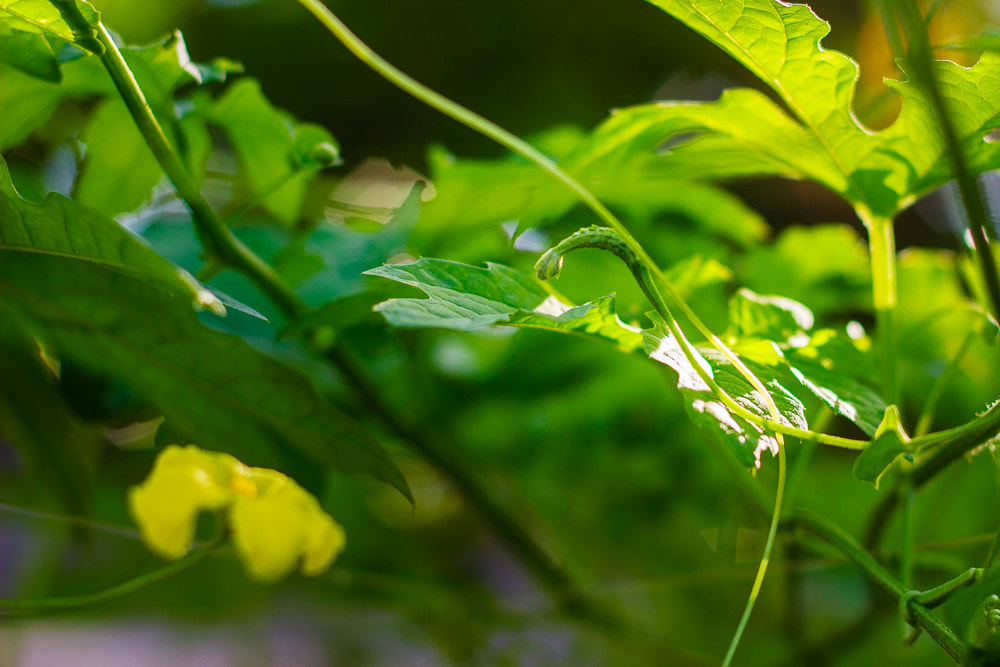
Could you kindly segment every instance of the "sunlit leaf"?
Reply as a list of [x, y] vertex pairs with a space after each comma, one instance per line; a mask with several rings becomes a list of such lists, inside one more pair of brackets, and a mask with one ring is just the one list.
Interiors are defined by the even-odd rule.
[[[338, 145], [333, 137], [321, 127], [311, 124], [298, 124], [287, 114], [277, 109], [266, 99], [257, 81], [250, 78], [242, 78], [230, 87], [211, 110], [210, 120], [222, 129], [235, 148], [253, 194], [284, 223], [290, 225], [296, 221], [304, 200], [307, 183], [313, 172], [303, 166], [321, 167], [336, 163], [339, 158]], [[312, 153], [325, 144], [329, 147], [327, 159]]]
[[[0, 23], [5, 24], [15, 29], [24, 30], [27, 25], [36, 29], [44, 30], [69, 42], [75, 42], [77, 37], [72, 28], [64, 19], [60, 11], [53, 3], [46, 0], [0, 0]], [[92, 26], [96, 25], [100, 19], [99, 13], [90, 3], [83, 0], [74, 0], [76, 6], [85, 21]]]
[[[675, 134], [697, 132], [705, 135], [665, 157], [683, 166], [688, 150], [699, 160], [701, 151], [730, 149], [741, 157], [750, 154], [758, 159], [743, 172], [816, 179], [860, 208], [888, 218], [952, 177], [931, 107], [922, 90], [911, 82], [886, 82], [903, 96], [903, 109], [893, 126], [875, 134], [865, 128], [853, 117], [852, 104], [858, 65], [842, 54], [820, 47], [830, 27], [803, 4], [785, 4], [769, 0], [748, 0], [742, 3], [721, 3], [702, 0], [649, 0], [717, 44], [771, 87], [792, 112], [792, 117], [761, 93], [743, 89], [727, 91], [717, 103], [649, 105], [621, 112], [601, 130], [620, 151], [636, 145], [636, 136], [641, 136], [647, 153]], [[936, 63], [943, 93], [953, 104], [953, 121], [976, 173], [1000, 166], [1000, 148], [983, 140], [997, 126], [1000, 101], [988, 93], [1000, 85], [999, 56], [987, 52], [973, 68], [966, 69], [947, 61]]]
[[390, 324], [402, 327], [436, 327], [463, 330], [470, 330], [496, 324], [539, 328], [597, 336], [614, 342], [624, 350], [638, 349], [642, 343], [638, 331], [622, 323], [615, 314], [612, 297], [607, 297], [574, 307], [554, 294], [547, 291], [535, 280], [505, 266], [489, 263], [485, 269], [438, 259], [423, 259], [412, 264], [378, 267], [365, 273], [387, 278], [419, 288], [428, 295], [428, 299], [392, 299], [376, 306]]
[[[659, 319], [654, 317], [655, 327], [643, 331], [644, 347], [650, 358], [673, 369], [678, 374], [677, 385], [688, 412], [695, 423], [718, 434], [733, 452], [741, 463], [749, 468], [760, 468], [762, 455], [766, 450], [776, 455], [778, 444], [773, 434], [732, 412], [721, 402], [687, 358], [678, 342]], [[740, 406], [764, 419], [771, 419], [765, 399], [725, 357], [715, 349], [702, 346], [695, 349], [698, 361], [721, 388], [727, 392]], [[779, 418], [782, 423], [800, 428], [808, 428], [802, 403], [782, 385], [773, 369], [749, 360], [744, 360], [750, 369], [766, 386], [779, 411]]]

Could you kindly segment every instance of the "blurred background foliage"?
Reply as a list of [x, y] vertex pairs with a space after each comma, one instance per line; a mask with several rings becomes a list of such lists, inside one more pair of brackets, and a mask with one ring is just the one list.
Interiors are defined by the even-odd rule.
[[[222, 555], [185, 574], [121, 600], [58, 617], [0, 627], [0, 665], [98, 664], [493, 665], [717, 664], [746, 600], [767, 526], [733, 473], [731, 455], [689, 423], [668, 370], [600, 343], [534, 330], [473, 333], [391, 330], [369, 309], [377, 301], [408, 292], [360, 275], [394, 257], [433, 256], [473, 263], [495, 261], [528, 270], [548, 243], [593, 220], [576, 207], [553, 219], [498, 215], [510, 192], [490, 193], [498, 164], [479, 177], [459, 170], [466, 160], [506, 160], [495, 145], [417, 103], [361, 66], [291, 0], [96, 0], [106, 22], [127, 44], [148, 44], [179, 28], [195, 62], [231, 58], [259, 83], [264, 97], [299, 120], [327, 128], [339, 141], [343, 163], [304, 185], [299, 209], [233, 184], [236, 156], [224, 149], [207, 162], [205, 188], [238, 219], [240, 237], [276, 265], [314, 307], [343, 297], [326, 317], [402, 414], [459, 458], [593, 596], [635, 622], [638, 635], [609, 632], [566, 618], [435, 468], [375, 420], [369, 424], [404, 472], [416, 496], [416, 511], [390, 488], [300, 465], [284, 471], [323, 495], [323, 504], [348, 532], [348, 549], [328, 575], [265, 587], [248, 581], [234, 559]], [[750, 75], [711, 45], [647, 3], [552, 0], [482, 3], [430, 0], [420, 3], [331, 1], [330, 6], [369, 44], [412, 76], [554, 153], [619, 107], [657, 99], [714, 99], [725, 86], [759, 86]], [[859, 225], [848, 206], [812, 184], [757, 180], [727, 184], [735, 197], [716, 228], [682, 210], [630, 212], [634, 232], [666, 267], [693, 260], [719, 263], [691, 291], [691, 302], [716, 331], [725, 329], [727, 299], [737, 285], [796, 298], [812, 308], [822, 326], [872, 325], [869, 278]], [[788, 544], [777, 555], [737, 661], [747, 665], [944, 665], [946, 656], [926, 638], [903, 648], [895, 610], [842, 560], [804, 555]], [[135, 537], [15, 511], [15, 506], [63, 514], [52, 488], [23, 473], [24, 462], [7, 446], [0, 454], [0, 598], [81, 594], [120, 582], [157, 562]], [[38, 200], [49, 189], [77, 194], [141, 233], [160, 253], [195, 273], [205, 267], [184, 209], [162, 184], [144, 201], [118, 201], [114, 182], [89, 195], [81, 145], [99, 155], [96, 128], [126, 123], [95, 100], [100, 86], [79, 75], [80, 94], [60, 103], [48, 123], [2, 146], [21, 194]], [[934, 378], [962, 340], [969, 323], [934, 315], [963, 299], [953, 255], [937, 252], [960, 245], [945, 221], [957, 214], [946, 192], [901, 215], [896, 229], [906, 253], [900, 267], [904, 410], [911, 425]], [[948, 471], [922, 495], [918, 506], [921, 576], [933, 584], [981, 559], [998, 519], [993, 463], [985, 455]], [[824, 44], [861, 60], [857, 115], [876, 128], [892, 120], [894, 101], [880, 78], [896, 76], [877, 18], [865, 3], [822, 0], [810, 4], [834, 29]], [[283, 335], [284, 319], [247, 281], [224, 271], [211, 286], [267, 316], [269, 322], [232, 309], [227, 320], [204, 319], [305, 370], [336, 403], [354, 411], [355, 396], [302, 345]], [[793, 490], [798, 506], [820, 509], [852, 531], [861, 531], [878, 492], [852, 478], [849, 452], [790, 446], [791, 463], [804, 469]], [[155, 452], [118, 430], [116, 447], [105, 442], [94, 455], [90, 517], [103, 525], [130, 526], [124, 491], [147, 474]], [[156, 416], [131, 388], [66, 362], [60, 389], [83, 422], [118, 428]], [[648, 306], [617, 260], [590, 250], [569, 261], [557, 288], [578, 303], [616, 292], [621, 317], [639, 322]], [[943, 400], [938, 428], [959, 423], [999, 393], [996, 350], [976, 341]], [[996, 9], [958, 0], [947, 4], [933, 26], [940, 41], [974, 32]], [[500, 222], [547, 223], [512, 245]], [[240, 148], [239, 130], [216, 119], [218, 145]], [[776, 468], [768, 461], [752, 483], [772, 493]], [[182, 437], [166, 423], [155, 436], [160, 445]], [[889, 524], [884, 542], [890, 561], [898, 525]], [[479, 207], [464, 210], [471, 192]], [[832, 427], [856, 436], [848, 423]]]

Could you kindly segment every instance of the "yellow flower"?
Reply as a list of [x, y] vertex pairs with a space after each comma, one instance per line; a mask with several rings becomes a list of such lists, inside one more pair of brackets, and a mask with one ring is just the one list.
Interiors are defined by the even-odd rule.
[[326, 570], [346, 545], [343, 528], [323, 511], [316, 499], [293, 480], [274, 470], [247, 467], [229, 454], [204, 451], [192, 445], [182, 447], [171, 444], [160, 454], [150, 475], [144, 483], [130, 490], [129, 505], [146, 543], [153, 551], [167, 558], [175, 559], [184, 555], [192, 543], [198, 515], [204, 511], [224, 511], [236, 550], [252, 578], [274, 582], [299, 567], [305, 575], [316, 575]]

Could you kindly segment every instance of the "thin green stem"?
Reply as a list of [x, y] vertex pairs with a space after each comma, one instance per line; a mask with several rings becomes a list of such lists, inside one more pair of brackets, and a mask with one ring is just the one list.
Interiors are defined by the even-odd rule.
[[[236, 238], [204, 198], [169, 142], [120, 52], [103, 25], [99, 25], [96, 32], [105, 49], [102, 61], [157, 160], [191, 211], [196, 228], [209, 256], [240, 271], [256, 285], [289, 317], [296, 317], [308, 307], [273, 269]], [[335, 347], [328, 355], [363, 401], [369, 412], [379, 417], [389, 430], [406, 438], [417, 450], [446, 474], [480, 515], [539, 579], [546, 589], [556, 594], [566, 610], [577, 615], [585, 614], [595, 618], [602, 615], [595, 604], [585, 598], [558, 564], [502, 506], [454, 459], [404, 424], [381, 398], [369, 380], [341, 347]]]
[[[787, 521], [790, 527], [798, 527], [819, 537], [839, 551], [860, 569], [868, 579], [889, 595], [898, 603], [909, 591], [884, 568], [844, 530], [820, 516], [804, 512], [795, 512]], [[907, 606], [907, 612], [913, 624], [923, 630], [957, 662], [961, 664], [964, 660], [965, 646], [953, 631], [917, 600], [912, 599]]]
[[779, 442], [778, 455], [779, 460], [778, 467], [779, 472], [774, 506], [764, 550], [745, 609], [727, 651], [721, 667], [728, 667], [731, 663], [751, 615], [765, 578], [776, 537], [781, 517], [786, 480], [786, 453], [783, 441]]
[[156, 570], [129, 580], [121, 584], [90, 594], [75, 596], [26, 600], [0, 600], [0, 615], [14, 615], [21, 616], [63, 610], [96, 604], [122, 597], [152, 584], [169, 578], [194, 566], [212, 554], [222, 543], [226, 537], [223, 533], [217, 539], [194, 550], [181, 559]]
[[[298, 0], [301, 4], [353, 54], [378, 74], [412, 96], [445, 115], [494, 141], [531, 162], [556, 179], [571, 191], [607, 225], [618, 232], [633, 254], [638, 257], [668, 293], [672, 300], [705, 338], [729, 359], [741, 375], [745, 377], [769, 405], [772, 421], [778, 423], [778, 412], [768, 391], [760, 380], [704, 323], [681, 297], [664, 273], [622, 223], [589, 189], [563, 170], [550, 158], [523, 140], [483, 117], [423, 85], [397, 68], [373, 51], [319, 0]], [[675, 320], [665, 307], [664, 317], [689, 361], [729, 408], [740, 413], [746, 412], [721, 389], [700, 365], [688, 341], [681, 334]]]
[[987, 231], [990, 227], [989, 216], [977, 179], [970, 168], [949, 107], [936, 74], [933, 56], [925, 22], [913, 0], [894, 0], [910, 45], [908, 61], [914, 77], [924, 88], [930, 100], [947, 151], [951, 158], [953, 174], [956, 180], [967, 216], [970, 233], [988, 295], [990, 309], [995, 318], [1000, 318], [1000, 278], [995, 259], [990, 248]]

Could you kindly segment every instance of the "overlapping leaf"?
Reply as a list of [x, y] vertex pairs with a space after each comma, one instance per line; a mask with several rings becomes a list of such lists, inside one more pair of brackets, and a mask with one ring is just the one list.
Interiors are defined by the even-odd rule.
[[615, 314], [613, 298], [609, 296], [574, 307], [543, 288], [537, 281], [505, 266], [489, 263], [485, 269], [444, 260], [423, 259], [411, 264], [379, 267], [366, 272], [419, 288], [428, 295], [428, 299], [392, 299], [376, 306], [391, 325], [403, 327], [435, 327], [462, 330], [471, 330], [495, 324], [539, 328], [596, 336], [613, 342], [626, 351], [640, 348], [643, 340], [637, 330], [622, 323]]
[[60, 351], [86, 365], [129, 383], [155, 404], [176, 427], [203, 446], [229, 452], [253, 464], [281, 467], [292, 456], [350, 473], [363, 472], [388, 483], [410, 498], [408, 485], [387, 455], [362, 426], [321, 397], [306, 375], [259, 352], [240, 338], [205, 327], [184, 301], [106, 266], [65, 257], [0, 249], [0, 299], [9, 313], [28, 323], [37, 334], [55, 343]]
[[[950, 179], [942, 143], [929, 105], [921, 89], [909, 82], [890, 83], [904, 98], [903, 110], [893, 126], [876, 134], [859, 125], [852, 113], [852, 101], [858, 68], [852, 60], [819, 44], [830, 28], [804, 4], [787, 5], [771, 0], [747, 0], [738, 4], [701, 0], [650, 0], [727, 51], [773, 89], [795, 116], [790, 116], [763, 94], [749, 90], [730, 90], [716, 103], [669, 103], [640, 106], [620, 112], [596, 132], [594, 142], [603, 148], [579, 159], [594, 164], [612, 158], [625, 161], [631, 154], [649, 155], [665, 140], [680, 133], [703, 133], [700, 137], [660, 158], [683, 170], [690, 161], [695, 172], [706, 177], [763, 174], [815, 179], [863, 210], [889, 218], [922, 194]], [[999, 99], [989, 93], [1000, 85], [1000, 57], [986, 53], [975, 67], [966, 69], [946, 61], [937, 64], [945, 96], [960, 103], [953, 104], [956, 126], [976, 171], [1000, 167], [999, 149], [983, 140], [998, 125]], [[713, 162], [728, 152], [735, 156], [736, 165], [725, 164], [713, 173]]]
[[789, 389], [803, 399], [810, 394], [820, 399], [833, 411], [849, 419], [869, 435], [873, 435], [882, 418], [887, 404], [864, 382], [871, 374], [871, 364], [851, 339], [840, 333], [827, 329], [812, 332], [813, 315], [805, 306], [788, 298], [758, 295], [743, 288], [730, 301], [730, 322], [726, 335], [741, 358], [767, 367]]
[[[654, 327], [643, 332], [644, 347], [650, 358], [671, 368], [678, 374], [677, 386], [681, 393], [688, 412], [695, 423], [719, 434], [744, 466], [759, 468], [763, 452], [777, 453], [778, 444], [773, 434], [734, 413], [721, 402], [710, 387], [702, 379], [664, 323], [656, 317]], [[709, 348], [701, 348], [694, 350], [699, 362], [721, 388], [742, 407], [764, 419], [770, 419], [767, 402], [735, 367], [716, 350]], [[744, 360], [753, 373], [762, 380], [778, 409], [780, 422], [800, 428], [808, 428], [803, 405], [782, 383], [773, 369], [749, 360]]]

